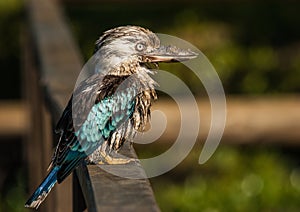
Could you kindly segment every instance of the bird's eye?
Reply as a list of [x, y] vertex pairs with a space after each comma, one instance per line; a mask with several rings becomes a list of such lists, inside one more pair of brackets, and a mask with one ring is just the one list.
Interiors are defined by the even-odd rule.
[[136, 50], [139, 51], [143, 51], [145, 48], [146, 47], [144, 43], [138, 43], [136, 46]]

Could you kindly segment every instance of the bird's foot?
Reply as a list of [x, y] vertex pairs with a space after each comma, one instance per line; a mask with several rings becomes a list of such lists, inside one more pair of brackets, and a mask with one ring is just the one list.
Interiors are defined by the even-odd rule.
[[98, 153], [96, 156], [95, 154], [90, 156], [86, 159], [86, 163], [88, 164], [92, 164], [105, 165], [103, 164], [110, 165], [120, 165], [125, 164], [134, 163], [138, 164], [138, 159], [126, 157], [126, 156], [119, 154], [115, 152], [109, 152], [111, 153], [103, 152], [98, 152]]
[[133, 158], [129, 158], [125, 156], [121, 155], [117, 153], [113, 153], [113, 155], [108, 154], [108, 153], [103, 152], [102, 151], [101, 156], [103, 159], [103, 161], [99, 161], [98, 164], [104, 164], [115, 165], [128, 164], [132, 162], [137, 163], [138, 161], [138, 159]]

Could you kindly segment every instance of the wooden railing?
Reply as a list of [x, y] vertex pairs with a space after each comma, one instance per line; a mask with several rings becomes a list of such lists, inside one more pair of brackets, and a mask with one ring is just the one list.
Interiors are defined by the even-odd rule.
[[[53, 148], [56, 144], [57, 138], [53, 138], [53, 128], [58, 120], [70, 96], [79, 73], [82, 67], [82, 59], [77, 47], [65, 22], [63, 14], [56, 2], [48, 0], [30, 0], [26, 1], [28, 21], [28, 26], [22, 36], [24, 46], [23, 50], [24, 86], [26, 101], [29, 110], [30, 124], [26, 143], [28, 163], [29, 184], [30, 192], [32, 192], [46, 175], [47, 167], [50, 161]], [[46, 201], [40, 206], [40, 211], [58, 212], [77, 211], [111, 211], [159, 211], [151, 188], [148, 179], [137, 180], [119, 177], [112, 175], [95, 165], [80, 165], [73, 174], [73, 184], [71, 177], [67, 178], [62, 184], [54, 187]], [[142, 167], [136, 164], [131, 165], [115, 166], [114, 168], [127, 171], [125, 172], [134, 174], [138, 172], [143, 172]], [[132, 148], [126, 147], [122, 150], [134, 158], [136, 156]]]

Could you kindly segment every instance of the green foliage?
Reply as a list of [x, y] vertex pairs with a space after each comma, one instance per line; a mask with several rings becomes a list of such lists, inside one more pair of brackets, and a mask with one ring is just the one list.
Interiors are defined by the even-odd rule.
[[[294, 34], [300, 34], [300, 32], [295, 26], [289, 17], [280, 15], [284, 11], [289, 11], [296, 17], [296, 11], [292, 10], [290, 5], [274, 5], [268, 9], [269, 16], [264, 19], [265, 13], [263, 9], [265, 6], [255, 2], [254, 4], [243, 7], [232, 5], [231, 9], [227, 13], [223, 11], [219, 11], [207, 6], [205, 15], [204, 9], [197, 8], [182, 10], [174, 19], [174, 24], [165, 29], [167, 33], [176, 35], [191, 42], [201, 49], [208, 57], [216, 69], [227, 91], [233, 93], [256, 94], [286, 92], [299, 92], [299, 76], [300, 65], [295, 61], [299, 61], [299, 46], [294, 46], [294, 42], [299, 42], [299, 37], [295, 38], [287, 36], [277, 37], [275, 36], [285, 30], [286, 25], [290, 27]], [[242, 15], [236, 11], [239, 9], [242, 11], [253, 11], [253, 13], [246, 13]], [[268, 22], [278, 20], [276, 27]], [[253, 23], [249, 24], [249, 28], [245, 28], [251, 18]], [[266, 34], [270, 35], [269, 40], [266, 39]], [[214, 12], [208, 15], [209, 10]], [[217, 17], [221, 15], [225, 18]], [[264, 30], [268, 30], [264, 35]], [[255, 12], [256, 16], [252, 17]]]
[[2, 17], [10, 14], [19, 12], [20, 8], [21, 10], [22, 1], [18, 0], [0, 0], [0, 13]]
[[[176, 173], [180, 172], [180, 167], [171, 175], [162, 176], [152, 180], [155, 193], [158, 203], [163, 211], [300, 211], [300, 173], [299, 169], [292, 165], [288, 159], [284, 157], [275, 150], [269, 150], [265, 149], [259, 150], [244, 150], [237, 148], [222, 147], [218, 149], [211, 159], [204, 165], [197, 165], [195, 162], [193, 166], [185, 164], [189, 167], [185, 174], [180, 175], [185, 176], [182, 180], [176, 179]], [[192, 154], [189, 164], [193, 161], [197, 161], [197, 154]]]
[[[68, 5], [66, 9], [77, 37], [86, 59], [91, 56], [93, 49], [93, 44], [101, 32], [115, 26], [133, 24], [141, 25], [151, 29], [156, 32], [174, 35], [186, 40], [195, 45], [207, 56], [216, 69], [225, 87], [226, 93], [253, 94], [295, 92], [300, 92], [300, 52], [299, 47], [300, 27], [300, 20], [298, 16], [300, 4], [295, 2], [290, 4], [277, 2], [273, 3], [264, 3], [256, 1], [245, 3], [224, 3], [212, 4], [196, 2], [192, 3], [154, 4], [145, 5], [127, 3], [123, 4], [104, 3], [80, 7]], [[192, 90], [196, 90], [200, 83], [192, 74], [172, 65], [172, 72], [183, 78]]]
[[27, 210], [24, 208], [25, 198], [27, 195], [25, 191], [25, 183], [24, 172], [20, 170], [19, 169], [18, 175], [17, 173], [16, 179], [10, 181], [10, 184], [12, 184], [6, 191], [1, 194], [0, 195], [0, 211], [18, 212], [22, 212]]

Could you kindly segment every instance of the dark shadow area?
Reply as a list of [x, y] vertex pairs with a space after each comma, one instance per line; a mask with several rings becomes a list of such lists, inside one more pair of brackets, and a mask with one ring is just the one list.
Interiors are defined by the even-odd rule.
[[24, 153], [24, 147], [22, 143], [22, 139], [20, 137], [12, 138], [5, 138], [1, 137], [1, 144], [3, 148], [0, 149], [0, 189], [1, 193], [0, 198], [0, 207], [1, 211], [23, 211], [23, 206], [25, 199], [25, 187], [27, 179], [25, 167], [26, 163]]

